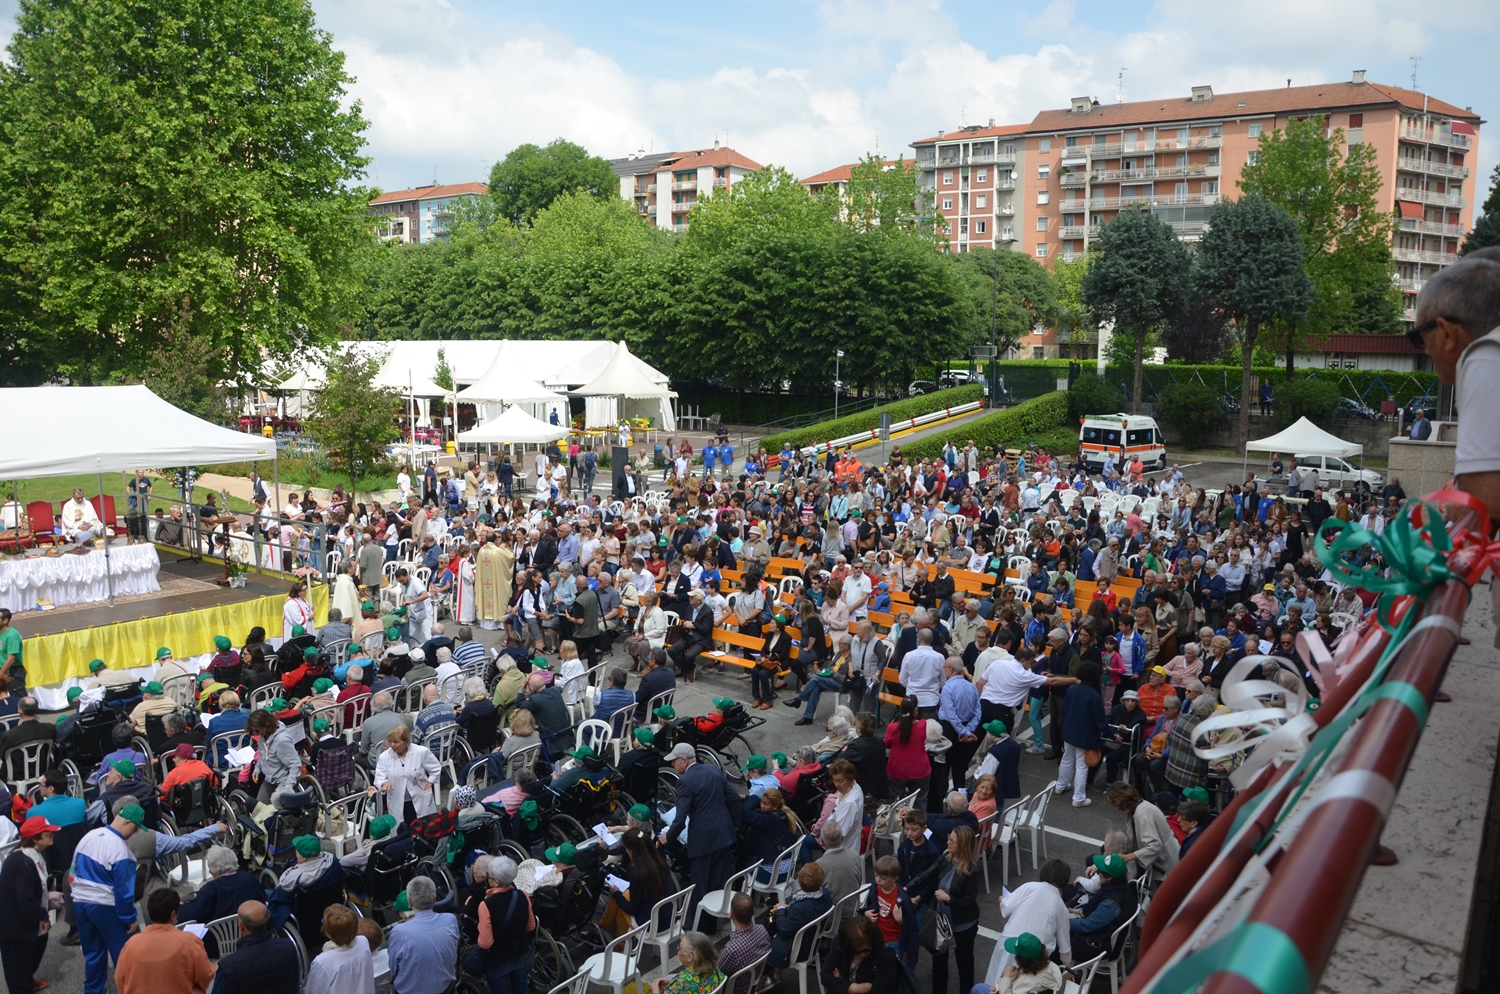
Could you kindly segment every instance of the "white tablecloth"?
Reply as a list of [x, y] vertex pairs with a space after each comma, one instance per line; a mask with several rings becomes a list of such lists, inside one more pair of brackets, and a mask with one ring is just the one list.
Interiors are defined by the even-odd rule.
[[[102, 550], [92, 550], [83, 555], [71, 554], [0, 562], [0, 606], [15, 612], [34, 610], [39, 599], [46, 598], [57, 606], [107, 600], [109, 588], [106, 582], [106, 553]], [[108, 555], [108, 566], [115, 596], [139, 595], [158, 591], [160, 563], [156, 548], [148, 543], [131, 546], [112, 546]]]

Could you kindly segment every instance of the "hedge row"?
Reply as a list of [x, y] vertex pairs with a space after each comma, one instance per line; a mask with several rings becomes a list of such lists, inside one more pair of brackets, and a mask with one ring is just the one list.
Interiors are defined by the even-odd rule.
[[993, 448], [1001, 450], [1013, 446], [1019, 440], [1052, 432], [1068, 422], [1068, 397], [1065, 391], [1055, 391], [1010, 408], [1004, 409], [959, 426], [951, 437], [940, 432], [900, 448], [907, 459], [927, 459], [939, 457], [947, 440], [959, 444], [972, 438], [980, 449]]
[[[1295, 380], [1314, 379], [1336, 383], [1341, 395], [1359, 398], [1374, 408], [1393, 396], [1401, 406], [1425, 394], [1436, 397], [1436, 374], [1429, 371], [1404, 372], [1384, 370], [1337, 370], [1318, 368], [1300, 368], [1295, 371]], [[1212, 365], [1147, 365], [1143, 369], [1143, 391], [1145, 401], [1154, 403], [1163, 389], [1172, 383], [1199, 382], [1223, 395], [1238, 399], [1243, 376], [1240, 366]], [[1017, 360], [997, 362], [998, 370], [1005, 378], [1005, 388], [1010, 399], [1034, 397], [1055, 390], [1057, 380], [1067, 375], [1070, 360]], [[1110, 365], [1102, 378], [1121, 392], [1123, 404], [1129, 396], [1134, 373], [1129, 365]], [[1284, 367], [1254, 367], [1253, 375], [1271, 381], [1273, 392], [1286, 383]], [[1078, 360], [1079, 365], [1086, 371], [1096, 370], [1094, 360]]]
[[983, 399], [983, 387], [978, 383], [939, 391], [881, 406], [849, 416], [775, 434], [762, 439], [758, 445], [773, 455], [787, 443], [798, 449], [878, 428], [881, 414], [889, 414], [893, 423]]

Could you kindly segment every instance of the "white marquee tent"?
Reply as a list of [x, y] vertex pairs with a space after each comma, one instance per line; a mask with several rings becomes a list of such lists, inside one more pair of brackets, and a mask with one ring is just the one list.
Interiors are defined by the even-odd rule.
[[567, 436], [568, 430], [565, 426], [553, 425], [535, 418], [518, 406], [508, 406], [499, 417], [459, 434], [458, 441], [463, 444], [539, 444], [559, 440]]
[[565, 396], [547, 388], [526, 375], [511, 343], [503, 340], [490, 367], [475, 383], [457, 392], [458, 402], [474, 403], [482, 423], [499, 418], [506, 405], [524, 405], [528, 412], [543, 419], [555, 409], [561, 418], [567, 414]]
[[667, 431], [675, 430], [675, 418], [671, 417], [670, 399], [672, 392], [664, 385], [655, 382], [644, 372], [625, 342], [621, 340], [609, 362], [598, 375], [571, 393], [585, 398], [585, 426], [589, 428], [606, 428], [614, 426], [621, 418], [650, 417], [658, 419], [660, 427]]
[[1334, 456], [1348, 458], [1362, 456], [1363, 448], [1362, 444], [1345, 441], [1319, 427], [1304, 416], [1280, 432], [1266, 438], [1247, 442], [1245, 448], [1246, 456], [1244, 463], [1248, 465], [1248, 452], [1282, 453], [1292, 456]]

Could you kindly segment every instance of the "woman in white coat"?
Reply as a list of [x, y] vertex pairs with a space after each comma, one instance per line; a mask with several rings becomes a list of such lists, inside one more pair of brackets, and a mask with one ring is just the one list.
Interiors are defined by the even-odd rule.
[[418, 817], [436, 813], [435, 788], [441, 774], [441, 766], [432, 752], [424, 746], [412, 744], [410, 729], [403, 723], [391, 729], [386, 738], [388, 748], [381, 753], [377, 761], [374, 783], [366, 792], [372, 796], [377, 790], [385, 794], [386, 810], [401, 824], [407, 820], [407, 803], [411, 805], [412, 817]]
[[351, 622], [360, 617], [360, 607], [362, 602], [359, 595], [355, 575], [358, 565], [357, 558], [347, 558], [342, 562], [339, 574], [335, 577], [331, 606], [338, 609], [346, 622]]
[[1026, 883], [1001, 897], [1001, 911], [1006, 921], [1001, 937], [997, 942], [985, 975], [985, 983], [992, 986], [998, 984], [1006, 968], [1015, 962], [1014, 954], [1006, 952], [1004, 939], [1030, 933], [1040, 940], [1049, 955], [1056, 950], [1064, 966], [1071, 966], [1070, 915], [1059, 890], [1070, 882], [1070, 869], [1062, 860], [1050, 859], [1042, 866], [1040, 880]]

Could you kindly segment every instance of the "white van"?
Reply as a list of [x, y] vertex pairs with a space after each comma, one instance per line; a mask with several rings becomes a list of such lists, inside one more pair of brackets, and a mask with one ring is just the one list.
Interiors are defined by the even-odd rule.
[[1112, 455], [1117, 471], [1130, 458], [1138, 455], [1147, 470], [1161, 470], [1167, 467], [1167, 456], [1164, 439], [1156, 422], [1148, 416], [1121, 414], [1088, 416], [1082, 419], [1080, 434], [1080, 448], [1091, 473], [1102, 471], [1106, 452]]

